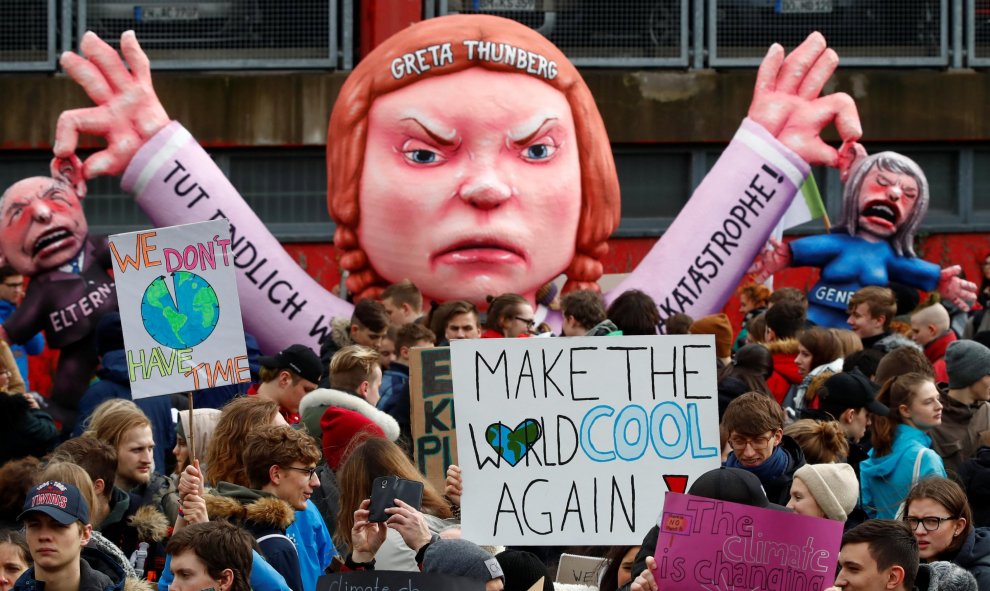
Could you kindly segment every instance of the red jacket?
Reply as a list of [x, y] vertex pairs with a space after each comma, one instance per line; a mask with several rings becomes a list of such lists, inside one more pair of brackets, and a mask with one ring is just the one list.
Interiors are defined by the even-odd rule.
[[772, 354], [774, 366], [774, 372], [767, 380], [767, 384], [775, 399], [782, 404], [790, 388], [800, 384], [803, 378], [794, 362], [798, 352], [798, 341], [794, 339], [784, 339], [765, 344]]

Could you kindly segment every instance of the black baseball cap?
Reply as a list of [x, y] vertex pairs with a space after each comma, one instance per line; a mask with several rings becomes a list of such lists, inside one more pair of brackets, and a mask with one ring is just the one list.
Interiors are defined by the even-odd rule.
[[319, 356], [310, 348], [301, 344], [293, 344], [274, 356], [260, 356], [258, 362], [261, 366], [273, 369], [289, 369], [308, 381], [315, 383], [319, 382], [323, 372]]
[[889, 408], [878, 401], [876, 397], [879, 387], [868, 379], [858, 368], [851, 371], [838, 373], [825, 380], [823, 388], [819, 390], [819, 409], [828, 412], [837, 419], [836, 412], [840, 414], [847, 409], [851, 408], [856, 409], [865, 408], [870, 412], [879, 416], [889, 416]]
[[47, 481], [36, 486], [30, 490], [25, 500], [22, 513], [17, 517], [18, 521], [23, 521], [30, 513], [44, 513], [62, 525], [68, 525], [76, 521], [88, 524], [90, 518], [88, 505], [77, 487], [57, 481]]
[[702, 474], [690, 487], [687, 494], [718, 500], [769, 509], [787, 511], [784, 507], [769, 501], [758, 477], [753, 473], [743, 469], [723, 466]]

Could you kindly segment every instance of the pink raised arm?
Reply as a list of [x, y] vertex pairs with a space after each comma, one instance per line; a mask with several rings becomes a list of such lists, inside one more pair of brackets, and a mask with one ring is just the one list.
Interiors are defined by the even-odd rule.
[[764, 127], [780, 141], [809, 163], [838, 167], [840, 163], [840, 152], [826, 144], [820, 137], [821, 131], [833, 120], [844, 144], [854, 143], [862, 136], [862, 129], [855, 103], [849, 95], [840, 93], [819, 97], [823, 87], [838, 65], [838, 55], [826, 46], [826, 41], [820, 33], [814, 32], [785, 59], [783, 48], [778, 43], [771, 46], [759, 69], [753, 99], [749, 111], [749, 117]]
[[[138, 43], [133, 31], [126, 31], [121, 38], [121, 49], [124, 59], [109, 45], [92, 32], [87, 32], [81, 40], [80, 47], [85, 57], [69, 52], [62, 55], [60, 63], [70, 77], [81, 86], [97, 106], [64, 111], [57, 122], [54, 150], [56, 158], [69, 158], [76, 152], [80, 133], [102, 137], [108, 142], [106, 148], [91, 155], [83, 164], [83, 175], [86, 180], [102, 175], [119, 175], [124, 171], [133, 156], [144, 143], [169, 123], [169, 118], [156, 95], [152, 84], [149, 60]], [[129, 71], [123, 60], [131, 65]]]
[[768, 242], [770, 248], [762, 251], [748, 271], [752, 275], [755, 282], [760, 283], [765, 281], [775, 273], [785, 268], [790, 264], [791, 258], [790, 248], [786, 245], [776, 239], [771, 237]]

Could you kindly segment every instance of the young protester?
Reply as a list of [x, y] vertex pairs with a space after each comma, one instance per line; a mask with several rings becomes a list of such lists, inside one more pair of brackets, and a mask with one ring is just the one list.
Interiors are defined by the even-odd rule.
[[990, 371], [990, 349], [974, 341], [963, 340], [950, 343], [945, 353], [945, 366], [948, 376], [948, 391], [944, 392], [940, 400], [943, 406], [942, 422], [931, 430], [932, 447], [942, 457], [946, 470], [953, 473], [967, 460], [972, 457], [980, 446], [990, 442]]
[[911, 489], [905, 500], [904, 519], [918, 541], [921, 561], [925, 562], [938, 561], [949, 561], [967, 570], [976, 578], [980, 591], [990, 591], [990, 528], [974, 528], [971, 509], [965, 493], [957, 483], [945, 478], [929, 477], [921, 481]]
[[411, 350], [417, 347], [432, 347], [436, 337], [431, 330], [418, 323], [409, 323], [398, 329], [395, 342], [397, 354], [389, 369], [383, 373], [379, 400], [376, 407], [390, 415], [399, 425], [401, 436], [406, 442], [412, 442], [410, 411], [409, 369]]
[[607, 308], [606, 315], [614, 324], [623, 335], [656, 335], [661, 321], [660, 313], [655, 301], [646, 293], [637, 289], [630, 289], [617, 296]]
[[739, 300], [739, 312], [743, 314], [742, 327], [737, 337], [733, 346], [734, 352], [747, 343], [748, 333], [748, 326], [751, 320], [757, 316], [765, 312], [769, 303], [769, 299], [772, 293], [770, 289], [764, 285], [760, 284], [749, 284], [738, 288], [737, 293]]
[[841, 344], [830, 330], [820, 327], [812, 327], [801, 332], [798, 336], [798, 352], [794, 362], [802, 379], [797, 388], [790, 391], [783, 405], [791, 420], [801, 416], [803, 408], [818, 408], [818, 399], [808, 395], [810, 382], [824, 372], [839, 373], [842, 369], [843, 360]]
[[489, 296], [488, 301], [489, 306], [484, 326], [485, 330], [480, 338], [508, 338], [527, 337], [533, 334], [535, 324], [533, 306], [524, 298], [518, 294], [506, 293], [495, 297]]
[[635, 558], [641, 546], [614, 546], [606, 554], [599, 586], [599, 591], [615, 591], [630, 584], [632, 580], [632, 569]]
[[410, 323], [418, 322], [422, 316], [423, 298], [419, 288], [407, 279], [398, 283], [392, 284], [385, 288], [380, 297], [381, 302], [389, 318], [389, 323], [391, 327], [397, 330]]
[[320, 458], [319, 448], [307, 434], [282, 425], [258, 427], [248, 434], [243, 444], [242, 459], [248, 486], [227, 482], [218, 483], [214, 494], [205, 497], [210, 517], [231, 520], [245, 527], [257, 541], [262, 553], [270, 565], [282, 575], [292, 591], [304, 591], [298, 554], [295, 545], [286, 535], [286, 530], [295, 518], [295, 511], [304, 511], [315, 486], [319, 484], [315, 474], [316, 463]]
[[784, 428], [784, 435], [791, 437], [801, 448], [805, 455], [806, 461], [810, 464], [818, 464], [840, 462], [845, 462], [849, 452], [849, 444], [844, 431], [840, 424], [835, 421], [818, 421], [811, 419], [801, 419], [789, 425]]
[[480, 338], [481, 333], [479, 315], [477, 308], [469, 302], [461, 300], [454, 300], [440, 305], [433, 310], [430, 316], [429, 326], [437, 338], [436, 345], [445, 346], [454, 340], [463, 339]]
[[797, 337], [804, 328], [806, 320], [806, 307], [795, 301], [786, 299], [769, 307], [765, 314], [767, 346], [773, 356], [774, 373], [768, 380], [768, 385], [774, 397], [779, 404], [783, 404], [789, 393], [799, 385], [803, 378], [796, 364], [796, 359], [799, 349]]
[[[340, 349], [353, 345], [358, 345], [377, 350], [380, 345], [390, 323], [389, 315], [382, 303], [366, 297], [356, 303], [350, 318], [334, 318], [331, 322], [331, 334], [321, 343], [320, 354], [320, 366], [324, 368], [328, 367], [332, 358]], [[324, 388], [332, 387], [329, 380], [329, 376], [324, 373], [324, 377], [319, 382], [319, 387]]]
[[726, 467], [740, 468], [752, 473], [758, 477], [771, 503], [786, 504], [795, 471], [806, 463], [804, 453], [794, 440], [783, 434], [784, 412], [772, 397], [757, 393], [746, 393], [732, 401], [728, 406], [721, 422], [721, 427], [732, 450], [725, 463]]
[[790, 492], [790, 498], [786, 507], [799, 514], [845, 522], [856, 507], [859, 495], [859, 483], [850, 465], [843, 463], [822, 463], [820, 464], [806, 464], [795, 472]]
[[877, 399], [891, 410], [889, 415], [874, 417], [872, 440], [873, 447], [868, 458], [860, 464], [860, 478], [862, 486], [862, 503], [868, 515], [873, 518], [887, 519], [895, 517], [899, 513], [902, 502], [913, 485], [926, 476], [935, 475], [944, 477], [946, 473], [941, 459], [931, 447], [930, 431], [941, 422], [942, 408], [934, 382], [926, 375], [910, 373], [888, 380], [881, 388]]
[[891, 324], [897, 312], [897, 302], [893, 291], [887, 287], [867, 286], [856, 291], [849, 300], [847, 325], [860, 337], [864, 348], [875, 348], [885, 352], [889, 352], [899, 347], [908, 346], [921, 349], [918, 345], [908, 338], [891, 330]]
[[200, 591], [211, 588], [217, 591], [251, 591], [252, 551], [256, 545], [255, 540], [243, 529], [227, 522], [220, 521], [192, 524], [177, 532], [168, 540], [167, 551], [170, 556], [170, 568], [174, 577], [169, 591]]
[[839, 558], [839, 572], [834, 586], [825, 591], [977, 591], [976, 583], [971, 574], [947, 561], [920, 565], [918, 544], [903, 523], [890, 520], [871, 520], [848, 531], [843, 535]]
[[317, 388], [324, 371], [320, 358], [307, 346], [295, 343], [273, 356], [263, 356], [258, 359], [260, 366], [260, 383], [249, 391], [249, 395], [257, 395], [278, 402], [280, 413], [290, 425], [300, 422], [299, 405], [304, 396]]
[[0, 530], [0, 591], [10, 591], [20, 576], [32, 566], [30, 551], [23, 534], [12, 529]]
[[[176, 459], [176, 469], [172, 480], [177, 483], [178, 477], [186, 467], [191, 464], [193, 459], [190, 455], [190, 447], [194, 450], [200, 462], [200, 469], [205, 471], [206, 463], [201, 458], [205, 456], [214, 431], [221, 414], [221, 410], [209, 408], [195, 408], [191, 411], [187, 410], [178, 411], [178, 420], [176, 424], [176, 443], [172, 451]], [[191, 432], [191, 442], [189, 436]]]
[[729, 403], [734, 399], [747, 392], [755, 392], [771, 395], [767, 381], [773, 373], [773, 356], [765, 346], [758, 344], [748, 344], [743, 346], [734, 354], [732, 362], [719, 370], [717, 377], [719, 415], [721, 419]]
[[944, 359], [947, 347], [957, 340], [957, 335], [950, 328], [951, 319], [948, 311], [939, 301], [918, 309], [912, 314], [910, 320], [912, 340], [922, 347], [925, 355], [935, 370], [937, 382], [947, 382], [948, 378], [945, 369]]
[[564, 295], [561, 301], [561, 312], [563, 317], [562, 336], [605, 336], [618, 330], [614, 324], [607, 319], [604, 303], [601, 294], [591, 290], [577, 290]]
[[845, 461], [852, 466], [858, 479], [860, 463], [868, 457], [868, 449], [862, 442], [872, 421], [871, 416], [886, 416], [889, 412], [888, 408], [876, 400], [878, 387], [857, 369], [849, 372], [838, 373], [826, 379], [819, 393], [819, 412], [823, 420], [834, 421], [840, 425], [846, 437], [849, 450]]

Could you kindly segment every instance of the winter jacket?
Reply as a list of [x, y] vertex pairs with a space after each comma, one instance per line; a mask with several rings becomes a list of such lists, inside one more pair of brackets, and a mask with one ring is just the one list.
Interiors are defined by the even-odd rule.
[[932, 365], [936, 372], [936, 382], [941, 383], [948, 383], [948, 378], [944, 358], [948, 345], [957, 340], [956, 334], [950, 330], [950, 331], [940, 337], [934, 339], [923, 347], [926, 357]]
[[396, 420], [400, 429], [400, 436], [406, 441], [411, 441], [411, 408], [409, 383], [410, 378], [408, 366], [400, 362], [393, 362], [384, 373], [380, 389], [380, 399], [376, 406], [380, 410], [386, 413]]
[[263, 557], [283, 577], [292, 591], [305, 591], [302, 581], [299, 555], [293, 543], [286, 535], [286, 530], [295, 520], [295, 512], [288, 503], [268, 493], [221, 481], [212, 494], [208, 494], [205, 499], [210, 520], [219, 518], [228, 520], [246, 529], [257, 541]]
[[767, 380], [767, 384], [776, 401], [782, 404], [791, 388], [800, 384], [803, 379], [795, 362], [798, 351], [798, 341], [794, 339], [784, 339], [768, 342], [766, 346], [772, 355], [774, 372]]
[[[252, 550], [252, 565], [249, 583], [252, 591], [291, 591], [285, 580], [258, 552]], [[168, 591], [169, 587], [174, 579], [170, 566], [171, 554], [166, 559], [166, 567], [158, 583], [157, 591]]]
[[937, 561], [926, 564], [921, 564], [915, 582], [915, 590], [920, 591], [978, 591], [977, 583], [972, 575], [951, 562]]
[[[125, 350], [108, 351], [102, 356], [100, 369], [96, 372], [99, 379], [87, 389], [80, 401], [76, 425], [72, 433], [73, 437], [80, 436], [88, 425], [88, 420], [97, 406], [107, 400], [118, 399], [132, 400]], [[167, 395], [139, 399], [134, 401], [151, 422], [155, 444], [154, 455], [155, 469], [161, 471], [165, 468], [166, 454], [175, 446], [176, 436], [175, 424], [172, 418], [170, 400]]]
[[329, 408], [340, 408], [357, 412], [365, 417], [380, 427], [390, 441], [396, 441], [400, 435], [400, 429], [398, 423], [386, 413], [379, 410], [359, 396], [341, 390], [327, 389], [317, 389], [307, 394], [300, 403], [301, 422], [309, 434], [318, 440], [322, 439], [321, 419]]
[[298, 553], [301, 576], [305, 591], [316, 591], [316, 583], [318, 578], [323, 575], [337, 553], [330, 536], [329, 532], [317, 507], [309, 500], [305, 509], [295, 511], [295, 520], [286, 530], [286, 534], [293, 542]]
[[98, 529], [105, 538], [129, 557], [139, 548], [142, 542], [147, 543], [147, 554], [143, 568], [144, 573], [153, 572], [159, 577], [163, 572], [165, 556], [165, 539], [171, 524], [165, 515], [152, 505], [142, 505], [140, 499], [136, 494], [127, 493], [115, 487], [111, 491], [110, 512], [100, 525]]
[[900, 506], [912, 485], [915, 462], [920, 452], [921, 460], [918, 480], [933, 475], [945, 477], [946, 474], [942, 460], [936, 452], [932, 450], [930, 437], [918, 429], [907, 424], [897, 424], [891, 452], [881, 457], [875, 455], [876, 449], [871, 450], [868, 458], [860, 464], [861, 488], [861, 498], [864, 509], [871, 518], [890, 519], [895, 518]]
[[950, 561], [970, 572], [977, 580], [979, 591], [990, 591], [990, 528], [973, 528], [962, 547]]
[[984, 446], [979, 448], [973, 458], [963, 463], [959, 469], [958, 474], [961, 483], [965, 489], [973, 512], [974, 526], [979, 527], [990, 527], [990, 447]]
[[920, 351], [923, 349], [918, 344], [903, 334], [896, 332], [886, 332], [878, 335], [861, 339], [864, 349], [873, 348], [881, 351], [887, 353], [901, 347], [910, 347]]
[[[38, 355], [43, 352], [45, 345], [43, 333], [39, 332], [22, 344], [10, 344], [10, 349], [23, 381], [24, 389], [30, 392], [28, 355]], [[6, 320], [16, 309], [16, 305], [10, 301], [0, 299], [0, 323]]]
[[963, 404], [943, 393], [940, 398], [943, 407], [941, 424], [933, 428], [930, 434], [932, 441], [932, 447], [942, 458], [947, 472], [955, 473], [964, 462], [973, 456], [980, 445], [980, 434], [990, 431], [990, 403], [982, 400], [971, 405]]
[[[80, 580], [79, 591], [153, 591], [154, 587], [149, 583], [143, 580], [129, 576], [117, 559], [94, 547], [88, 546], [82, 549], [80, 563]], [[19, 578], [13, 587], [14, 591], [44, 591], [45, 584], [34, 579], [35, 573], [33, 566]]]
[[28, 400], [21, 394], [0, 394], [0, 465], [15, 459], [31, 456], [40, 458], [52, 450], [58, 443], [58, 432], [50, 415], [43, 411], [30, 408]]
[[840, 358], [828, 363], [820, 365], [814, 368], [805, 376], [797, 387], [792, 390], [793, 396], [788, 396], [783, 404], [788, 422], [801, 418], [801, 411], [807, 408], [817, 408], [817, 399], [810, 402], [805, 400], [807, 390], [813, 380], [824, 372], [829, 371], [833, 373], [838, 373], [842, 372], [844, 359]]
[[170, 524], [174, 524], [178, 516], [179, 501], [176, 483], [170, 478], [155, 471], [150, 474], [149, 482], [134, 488], [130, 492], [138, 495], [140, 506], [149, 505], [164, 514]]
[[[350, 336], [351, 317], [340, 317], [331, 319], [331, 329], [329, 337], [322, 341], [320, 348], [321, 367], [328, 368], [330, 361], [335, 353], [346, 346], [356, 344]], [[320, 388], [331, 388], [328, 370], [322, 377], [319, 383]]]

